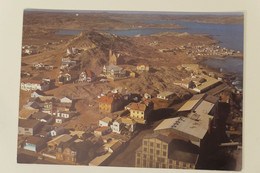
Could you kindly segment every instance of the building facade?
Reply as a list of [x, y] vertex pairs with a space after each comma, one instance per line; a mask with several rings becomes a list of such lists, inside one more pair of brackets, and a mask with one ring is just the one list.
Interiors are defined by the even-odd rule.
[[[135, 162], [135, 167], [154, 168], [172, 168], [191, 169], [195, 169], [195, 166], [197, 162], [198, 156], [198, 154], [189, 153], [180, 151], [174, 149], [173, 140], [170, 138], [166, 136], [159, 134], [150, 134], [152, 135], [147, 135], [143, 138], [141, 147], [137, 149], [136, 153]], [[177, 157], [180, 156], [182, 157]]]

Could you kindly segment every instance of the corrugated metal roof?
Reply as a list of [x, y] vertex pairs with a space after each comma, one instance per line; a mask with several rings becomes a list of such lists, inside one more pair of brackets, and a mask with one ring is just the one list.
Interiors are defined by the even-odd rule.
[[184, 111], [191, 111], [193, 108], [194, 110], [194, 108], [199, 101], [205, 97], [205, 94], [196, 94], [198, 95], [194, 95], [178, 110], [179, 112]]
[[182, 132], [200, 139], [204, 139], [203, 138], [207, 131], [208, 130], [209, 116], [205, 117], [204, 115], [199, 115], [199, 117], [196, 117], [196, 121], [194, 117], [194, 119], [183, 117], [177, 117], [164, 120], [164, 121], [157, 126], [154, 130], [154, 131], [163, 130], [170, 129], [168, 130], [174, 129], [178, 131]]
[[210, 110], [211, 111], [215, 104], [208, 102], [204, 100], [198, 105], [198, 106], [195, 110], [195, 112], [199, 114], [204, 113], [205, 114], [209, 114]]

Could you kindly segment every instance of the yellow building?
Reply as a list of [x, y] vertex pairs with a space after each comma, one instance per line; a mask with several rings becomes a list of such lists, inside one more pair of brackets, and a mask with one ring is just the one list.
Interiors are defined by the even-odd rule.
[[119, 110], [123, 108], [125, 101], [124, 103], [123, 95], [118, 93], [109, 93], [108, 95], [104, 96], [102, 96], [99, 100], [99, 112], [102, 113], [111, 113]]
[[147, 119], [149, 115], [153, 109], [154, 105], [152, 101], [150, 100], [146, 100], [138, 103], [129, 103], [131, 104], [127, 107], [130, 109], [130, 117], [136, 121], [137, 122], [143, 124], [145, 124]]
[[[198, 159], [197, 148], [194, 146], [184, 141], [180, 140], [174, 140], [174, 139], [164, 135], [155, 133], [157, 134], [146, 135], [143, 139], [142, 142], [142, 146], [138, 148], [136, 152], [135, 163], [135, 167], [154, 168], [166, 168], [187, 169], [195, 169], [196, 164]], [[188, 151], [190, 152], [184, 151], [188, 149], [190, 150]], [[194, 151], [193, 153], [191, 152], [190, 151]]]

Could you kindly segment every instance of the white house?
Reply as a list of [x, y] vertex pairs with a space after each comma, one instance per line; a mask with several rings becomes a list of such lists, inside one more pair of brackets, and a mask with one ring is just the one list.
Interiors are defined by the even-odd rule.
[[149, 69], [149, 65], [147, 64], [138, 64], [136, 68], [138, 71], [147, 71], [148, 73]]
[[66, 96], [60, 99], [61, 104], [62, 103], [72, 103], [72, 99], [70, 97]]
[[45, 91], [49, 89], [49, 83], [40, 81], [32, 80], [25, 80], [21, 82], [21, 89], [26, 91], [30, 91], [35, 90]]
[[114, 132], [120, 134], [121, 132], [122, 125], [121, 122], [121, 118], [119, 118], [115, 120], [110, 127], [111, 127], [113, 133]]
[[64, 133], [65, 131], [65, 129], [61, 126], [59, 127], [58, 127], [53, 130], [49, 132], [51, 136], [58, 136]]
[[172, 98], [175, 94], [173, 92], [165, 91], [163, 92], [159, 92], [161, 93], [157, 94], [157, 98], [164, 99], [164, 100], [168, 100]]
[[112, 119], [108, 117], [106, 117], [100, 120], [99, 121], [99, 127], [108, 126], [110, 126], [112, 123]]

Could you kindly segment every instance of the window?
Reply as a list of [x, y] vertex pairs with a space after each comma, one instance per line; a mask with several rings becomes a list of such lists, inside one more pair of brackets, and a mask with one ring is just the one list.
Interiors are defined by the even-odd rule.
[[153, 149], [150, 149], [150, 153], [153, 153]]
[[140, 164], [140, 159], [138, 158], [137, 160], [137, 164]]
[[70, 159], [70, 157], [67, 157], [68, 162]]
[[151, 142], [150, 141], [150, 146], [153, 147], [153, 143]]
[[167, 149], [167, 145], [163, 145], [163, 149]]
[[160, 148], [160, 144], [157, 144], [157, 148]]
[[135, 111], [132, 112], [135, 113]]
[[166, 168], [166, 165], [164, 164], [162, 164], [162, 168]]
[[70, 154], [70, 152], [71, 151], [67, 150], [67, 154]]
[[166, 152], [163, 152], [163, 156], [166, 156]]
[[144, 141], [144, 145], [147, 145], [147, 141]]
[[143, 157], [145, 160], [147, 155], [145, 153], [144, 155], [143, 153]]
[[186, 163], [183, 163], [183, 167], [186, 167]]
[[23, 129], [26, 131], [29, 131], [29, 129], [27, 128]]
[[169, 168], [173, 168], [173, 166], [171, 165], [169, 165]]
[[153, 160], [153, 156], [150, 156], [150, 160]]
[[141, 114], [144, 114], [144, 112], [141, 112]]
[[144, 148], [144, 152], [147, 152], [147, 148]]
[[137, 111], [137, 114], [139, 114], [139, 111]]
[[157, 149], [156, 154], [159, 155], [160, 153], [159, 149], [158, 151]]

